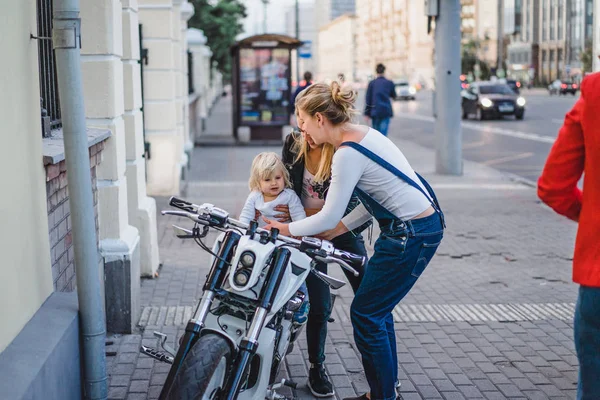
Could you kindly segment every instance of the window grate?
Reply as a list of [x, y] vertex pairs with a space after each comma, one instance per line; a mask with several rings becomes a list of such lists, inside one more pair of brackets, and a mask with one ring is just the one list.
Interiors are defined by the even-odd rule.
[[52, 44], [52, 20], [53, 0], [37, 0], [37, 15], [39, 71], [42, 131], [44, 137], [50, 136], [50, 130], [61, 128], [61, 114], [59, 98], [55, 57]]

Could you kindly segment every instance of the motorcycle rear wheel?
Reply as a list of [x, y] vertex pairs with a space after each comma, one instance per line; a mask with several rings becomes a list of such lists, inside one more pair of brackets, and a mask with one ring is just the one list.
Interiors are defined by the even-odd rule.
[[199, 339], [192, 348], [183, 363], [174, 380], [173, 385], [168, 396], [170, 400], [211, 400], [216, 399], [217, 392], [224, 386], [227, 372], [231, 362], [231, 349], [225, 338], [215, 334], [207, 334]]

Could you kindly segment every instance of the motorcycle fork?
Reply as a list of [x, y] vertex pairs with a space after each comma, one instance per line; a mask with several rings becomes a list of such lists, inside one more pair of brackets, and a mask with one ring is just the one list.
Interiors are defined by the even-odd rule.
[[265, 283], [261, 291], [259, 298], [259, 302], [246, 337], [241, 340], [235, 359], [230, 372], [227, 378], [221, 399], [232, 400], [236, 400], [241, 385], [247, 377], [249, 365], [258, 348], [258, 339], [267, 316], [271, 309], [279, 288], [282, 279], [284, 275], [292, 252], [286, 248], [279, 248], [275, 250], [272, 264], [265, 279]]
[[204, 322], [214, 299], [216, 290], [221, 288], [227, 272], [229, 264], [228, 260], [232, 260], [233, 250], [239, 241], [241, 235], [234, 231], [228, 231], [225, 235], [216, 258], [215, 259], [203, 288], [204, 292], [203, 296], [191, 320], [187, 323], [185, 332], [170, 370], [159, 396], [159, 400], [165, 400], [169, 394], [175, 378], [185, 359], [189, 352], [200, 336], [201, 331], [204, 326]]

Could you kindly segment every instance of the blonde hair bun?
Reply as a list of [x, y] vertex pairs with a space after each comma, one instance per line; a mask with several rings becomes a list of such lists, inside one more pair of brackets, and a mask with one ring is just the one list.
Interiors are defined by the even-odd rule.
[[339, 82], [334, 81], [329, 84], [325, 83], [316, 83], [309, 86], [298, 94], [295, 103], [296, 111], [301, 110], [312, 116], [319, 112], [334, 125], [351, 122], [358, 113], [354, 106], [356, 94], [350, 87], [342, 87]]
[[331, 96], [333, 101], [340, 107], [344, 110], [353, 109], [356, 98], [356, 93], [352, 89], [347, 86], [343, 88], [338, 81], [334, 81], [330, 83], [331, 92]]

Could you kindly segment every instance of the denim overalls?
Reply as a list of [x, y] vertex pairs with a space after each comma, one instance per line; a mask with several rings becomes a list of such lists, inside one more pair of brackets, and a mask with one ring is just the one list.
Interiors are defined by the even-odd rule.
[[361, 354], [366, 377], [370, 387], [372, 400], [396, 400], [395, 384], [398, 374], [398, 363], [396, 349], [396, 341], [392, 311], [413, 286], [434, 255], [442, 239], [444, 227], [444, 217], [432, 189], [423, 178], [419, 177], [429, 194], [407, 176], [377, 155], [355, 142], [345, 142], [340, 146], [350, 146], [420, 191], [429, 199], [436, 212], [428, 217], [407, 221], [402, 221], [391, 213], [365, 192], [357, 188], [355, 190], [362, 203], [377, 220], [380, 226], [381, 233], [375, 244], [373, 257], [369, 260], [364, 277], [351, 306], [351, 317], [356, 345]]

